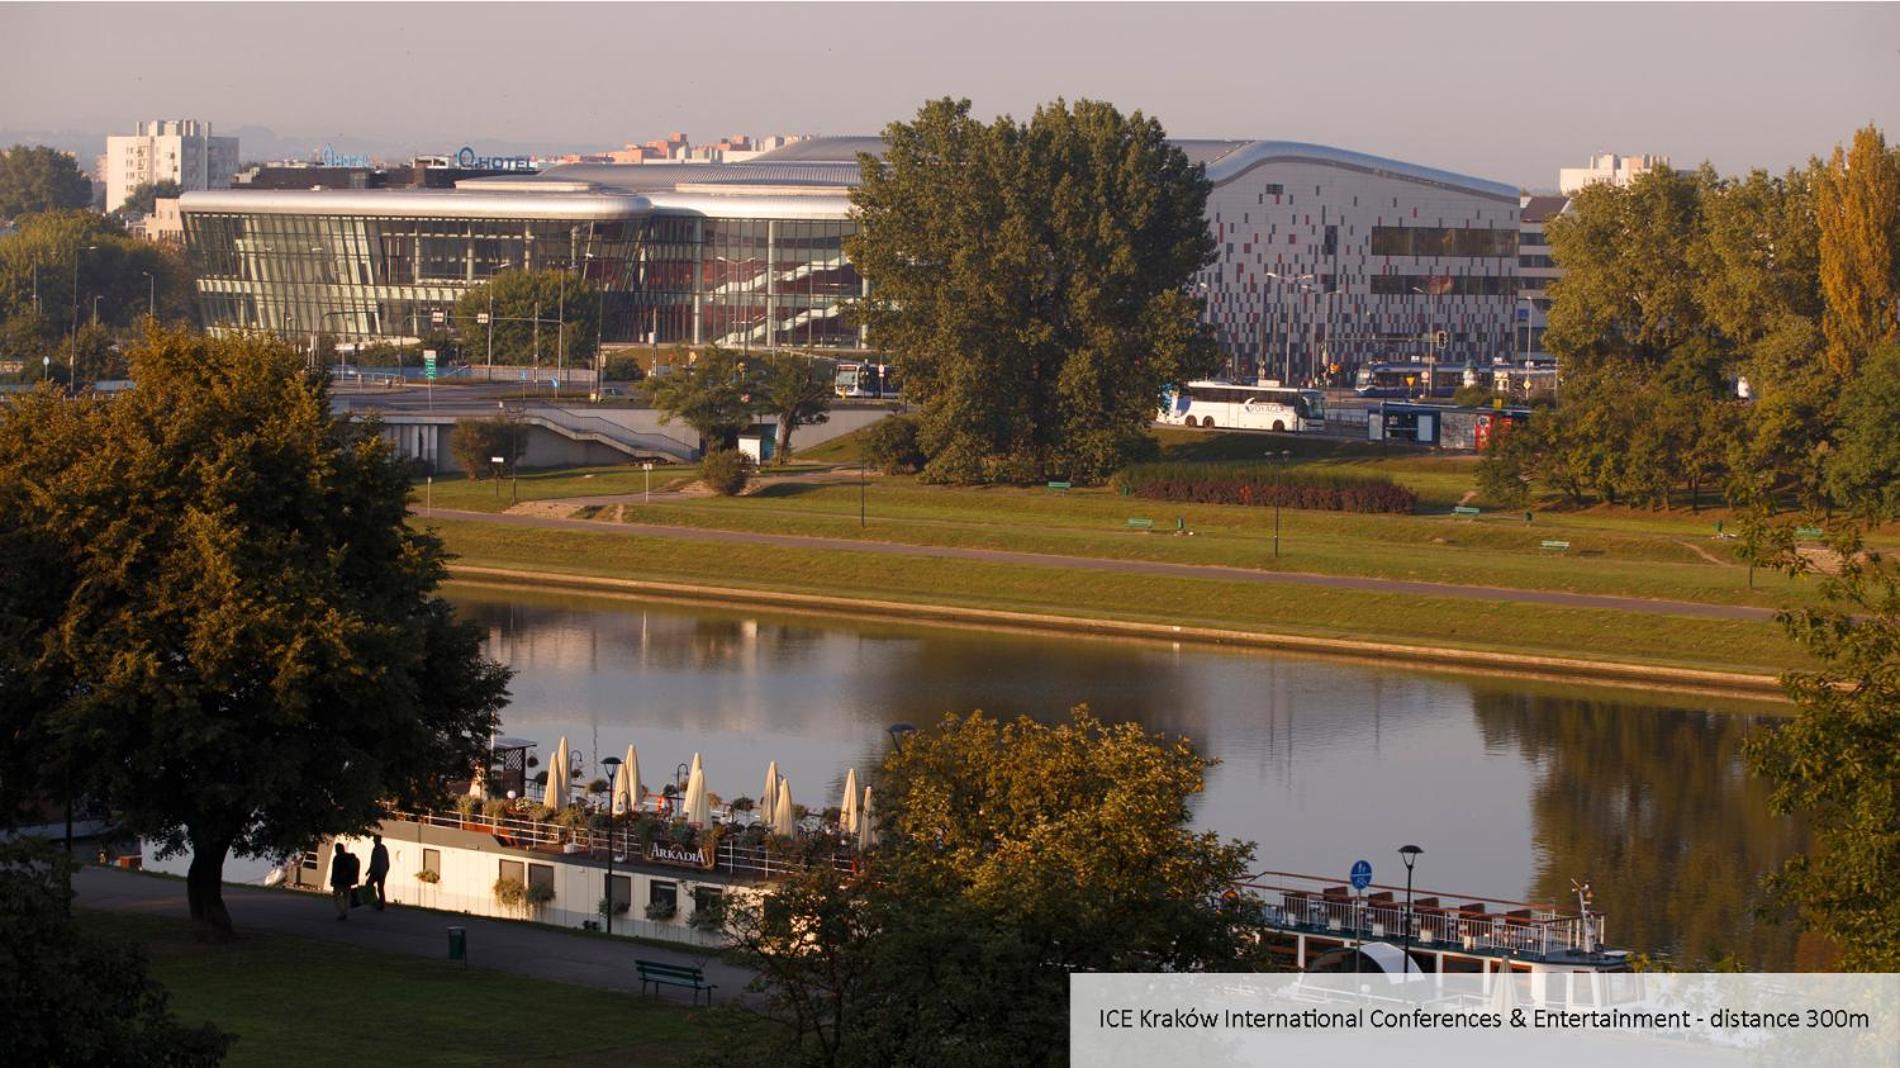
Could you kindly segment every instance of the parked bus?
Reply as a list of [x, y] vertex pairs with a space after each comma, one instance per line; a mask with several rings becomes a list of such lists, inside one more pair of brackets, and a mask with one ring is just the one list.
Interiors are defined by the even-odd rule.
[[1316, 432], [1325, 429], [1325, 403], [1323, 392], [1272, 385], [1259, 386], [1204, 380], [1189, 382], [1185, 388], [1171, 387], [1164, 392], [1162, 405], [1157, 421], [1168, 424], [1210, 428]]
[[1360, 397], [1382, 397], [1403, 398], [1428, 396], [1449, 397], [1466, 383], [1466, 369], [1463, 365], [1412, 363], [1376, 363], [1363, 366], [1359, 370], [1353, 387]]
[[895, 398], [898, 394], [899, 388], [894, 374], [886, 364], [856, 362], [839, 362], [833, 384], [836, 395], [841, 398]]

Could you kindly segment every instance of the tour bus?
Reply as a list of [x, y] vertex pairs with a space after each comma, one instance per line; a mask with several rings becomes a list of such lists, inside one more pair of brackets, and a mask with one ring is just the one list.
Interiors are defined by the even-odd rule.
[[1412, 363], [1374, 363], [1360, 367], [1355, 382], [1355, 392], [1362, 397], [1386, 397], [1401, 398], [1426, 396], [1449, 397], [1466, 383], [1466, 369], [1463, 365]]
[[1185, 388], [1171, 387], [1165, 391], [1158, 421], [1169, 424], [1211, 428], [1317, 432], [1325, 429], [1325, 403], [1323, 392], [1285, 387], [1276, 384], [1248, 385], [1208, 380], [1190, 382]]
[[871, 363], [851, 362], [839, 362], [833, 385], [836, 395], [841, 398], [893, 398], [898, 395], [899, 389], [895, 376], [887, 365]]

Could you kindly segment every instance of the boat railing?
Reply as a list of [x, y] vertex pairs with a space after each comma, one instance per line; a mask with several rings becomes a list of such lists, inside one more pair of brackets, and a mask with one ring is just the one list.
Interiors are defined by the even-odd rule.
[[[1418, 948], [1540, 957], [1592, 952], [1602, 944], [1603, 917], [1536, 903], [1416, 888], [1411, 891], [1410, 937]], [[1257, 898], [1270, 927], [1355, 940], [1398, 940], [1406, 937], [1408, 908], [1405, 887], [1371, 883], [1362, 893], [1318, 877], [1266, 871], [1240, 887]]]

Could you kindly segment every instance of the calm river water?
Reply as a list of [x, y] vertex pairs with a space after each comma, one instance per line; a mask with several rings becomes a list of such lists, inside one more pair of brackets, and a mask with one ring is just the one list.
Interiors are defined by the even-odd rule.
[[1585, 687], [1208, 648], [882, 622], [455, 586], [452, 595], [462, 615], [487, 631], [487, 652], [517, 670], [503, 731], [540, 742], [543, 754], [564, 734], [587, 762], [637, 744], [645, 783], [655, 789], [700, 752], [714, 793], [757, 797], [768, 761], [776, 760], [800, 804], [837, 805], [847, 768], [870, 771], [888, 745], [891, 723], [927, 724], [950, 710], [1053, 719], [1082, 702], [1104, 717], [1185, 735], [1220, 761], [1194, 811], [1199, 824], [1256, 843], [1259, 868], [1344, 877], [1355, 859], [1370, 859], [1378, 882], [1403, 882], [1397, 846], [1419, 844], [1418, 885], [1454, 893], [1564, 901], [1573, 878], [1593, 884], [1613, 944], [1693, 958], [1733, 953], [1759, 969], [1816, 963], [1786, 928], [1753, 921], [1759, 876], [1803, 844], [1798, 828], [1767, 813], [1765, 789], [1746, 774], [1739, 749], [1746, 734], [1774, 718], [1771, 708], [1683, 695]]

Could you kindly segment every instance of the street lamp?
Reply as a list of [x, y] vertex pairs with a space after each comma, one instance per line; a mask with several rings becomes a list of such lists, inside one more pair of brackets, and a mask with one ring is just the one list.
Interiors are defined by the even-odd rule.
[[491, 461], [495, 466], [495, 472], [494, 495], [498, 500], [499, 492], [499, 485], [502, 474], [502, 468], [505, 462], [505, 457], [501, 456], [492, 456]]
[[[1275, 493], [1274, 504], [1273, 552], [1275, 560], [1280, 557], [1280, 522], [1281, 500], [1280, 493]], [[1279, 450], [1277, 454], [1280, 469], [1284, 469], [1285, 464], [1290, 458], [1290, 450]], [[1267, 453], [1269, 460], [1275, 459], [1275, 452], [1271, 451]]]
[[[1291, 301], [1284, 303], [1283, 334], [1284, 349], [1282, 383], [1284, 386], [1291, 378], [1291, 328], [1290, 323]], [[1301, 283], [1313, 280], [1315, 276], [1311, 274], [1304, 274], [1290, 278], [1273, 272], [1266, 272], [1265, 276], [1281, 283], [1283, 287], [1290, 284], [1297, 289], [1304, 289]], [[1263, 337], [1262, 354], [1262, 371], [1264, 368], [1265, 350]], [[1263, 335], [1264, 333], [1264, 313], [1263, 315]]]
[[69, 372], [72, 388], [76, 391], [78, 387], [77, 356], [76, 338], [79, 319], [77, 298], [80, 258], [84, 252], [98, 249], [96, 245], [75, 246], [73, 261], [71, 311], [71, 330], [69, 334]]
[[1414, 924], [1413, 903], [1413, 870], [1416, 859], [1424, 851], [1419, 846], [1409, 844], [1401, 847], [1398, 851], [1405, 865], [1407, 873], [1406, 888], [1406, 911], [1403, 937], [1402, 974], [1409, 977], [1412, 967], [1409, 951]]
[[615, 912], [614, 877], [615, 843], [614, 839], [615, 819], [611, 790], [619, 767], [623, 762], [620, 758], [609, 756], [598, 761], [609, 783], [610, 795], [608, 814], [607, 870], [604, 896], [606, 903], [605, 917], [607, 934], [613, 934], [613, 917]]
[[156, 320], [155, 307], [155, 277], [151, 271], [140, 272], [148, 279], [148, 319]]
[[901, 750], [906, 739], [917, 731], [915, 727], [907, 722], [899, 722], [890, 725], [887, 730], [893, 740], [893, 744], [897, 749]]

